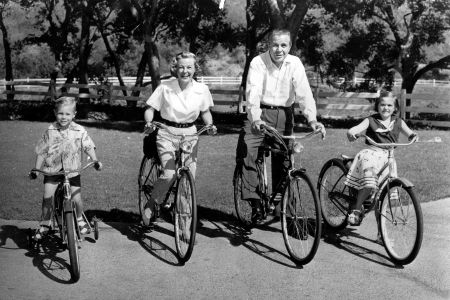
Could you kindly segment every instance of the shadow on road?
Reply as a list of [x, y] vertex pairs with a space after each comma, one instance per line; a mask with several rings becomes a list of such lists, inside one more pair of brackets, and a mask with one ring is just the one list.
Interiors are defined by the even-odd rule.
[[344, 240], [343, 238], [355, 238], [361, 241], [367, 241], [377, 245], [380, 244], [375, 240], [369, 239], [357, 233], [355, 228], [347, 228], [339, 232], [331, 230], [324, 230], [323, 237], [323, 241], [336, 247], [366, 260], [391, 268], [402, 269], [402, 266], [398, 266], [394, 264], [390, 261], [389, 257], [378, 252], [363, 246], [357, 244], [348, 240]]

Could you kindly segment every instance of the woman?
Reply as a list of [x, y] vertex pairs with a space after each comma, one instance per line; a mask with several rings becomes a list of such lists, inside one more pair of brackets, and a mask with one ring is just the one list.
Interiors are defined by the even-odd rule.
[[[188, 135], [196, 133], [195, 121], [200, 114], [205, 125], [212, 125], [213, 121], [210, 109], [213, 105], [212, 96], [207, 86], [194, 80], [193, 77], [198, 68], [195, 54], [188, 52], [183, 52], [175, 56], [171, 66], [171, 74], [177, 77], [161, 83], [152, 94], [146, 103], [148, 106], [144, 116], [146, 123], [147, 132], [153, 131], [154, 127], [152, 123], [155, 110], [160, 112], [161, 122], [167, 125], [172, 133], [179, 135], [184, 134]], [[153, 212], [154, 205], [162, 202], [166, 193], [175, 177], [175, 147], [172, 140], [173, 136], [168, 133], [166, 129], [159, 129], [157, 136], [157, 149], [163, 171], [161, 175], [156, 182], [150, 200], [145, 207], [143, 220], [145, 225], [149, 225]], [[186, 163], [195, 177], [197, 154], [197, 141], [195, 141], [191, 155]], [[215, 127], [214, 130], [207, 132], [211, 134], [215, 132]]]

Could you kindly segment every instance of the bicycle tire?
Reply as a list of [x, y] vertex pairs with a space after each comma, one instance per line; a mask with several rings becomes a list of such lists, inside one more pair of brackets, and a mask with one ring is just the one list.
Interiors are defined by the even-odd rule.
[[75, 224], [76, 222], [75, 217], [72, 211], [66, 211], [64, 216], [65, 220], [67, 235], [67, 244], [69, 253], [70, 263], [70, 270], [72, 277], [73, 282], [77, 282], [80, 277], [80, 265], [79, 260], [78, 245], [77, 234]]
[[291, 172], [282, 198], [281, 219], [281, 223], [284, 242], [291, 259], [297, 264], [303, 265], [308, 263], [312, 260], [316, 253], [319, 245], [322, 228], [321, 213], [320, 204], [313, 184], [303, 169]]
[[317, 188], [321, 206], [323, 220], [327, 227], [334, 230], [339, 231], [343, 229], [347, 226], [347, 221], [350, 204], [349, 200], [351, 197], [349, 187], [344, 184], [348, 170], [341, 159], [333, 158], [325, 163], [319, 174]]
[[196, 196], [194, 179], [190, 171], [182, 169], [180, 172], [179, 178], [177, 180], [177, 189], [174, 208], [174, 225], [175, 243], [178, 256], [181, 263], [185, 263], [189, 260], [192, 254], [195, 242], [197, 223], [197, 215]]
[[[144, 209], [151, 196], [151, 194], [154, 185], [159, 176], [160, 171], [160, 167], [158, 163], [155, 158], [151, 158], [144, 156], [141, 162], [139, 173], [138, 182], [139, 189], [138, 202], [139, 210], [142, 223], [144, 220]], [[156, 211], [153, 208], [152, 211]]]
[[400, 179], [395, 179], [389, 185], [389, 191], [387, 185], [380, 194], [380, 218], [378, 224], [384, 246], [388, 254], [394, 263], [398, 265], [403, 265], [411, 263], [417, 256], [421, 247], [423, 236], [423, 218], [421, 208], [414, 191], [414, 188]]
[[94, 233], [94, 239], [97, 240], [98, 240], [99, 236], [99, 230], [98, 221], [96, 220], [93, 221]]
[[234, 196], [234, 201], [236, 213], [237, 218], [243, 227], [247, 229], [252, 226], [252, 206], [250, 202], [242, 199], [242, 172], [243, 164], [237, 164], [235, 169], [233, 178]]

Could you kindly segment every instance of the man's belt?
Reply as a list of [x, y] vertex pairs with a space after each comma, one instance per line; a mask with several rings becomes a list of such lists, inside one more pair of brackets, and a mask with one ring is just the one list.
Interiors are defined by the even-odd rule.
[[164, 119], [161, 119], [161, 123], [163, 123], [169, 126], [179, 128], [186, 128], [190, 127], [194, 125], [194, 122], [188, 123], [179, 123]]

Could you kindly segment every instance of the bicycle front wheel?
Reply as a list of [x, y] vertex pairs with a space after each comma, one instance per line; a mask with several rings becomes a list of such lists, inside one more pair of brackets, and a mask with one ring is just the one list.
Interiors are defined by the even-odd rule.
[[80, 267], [79, 260], [78, 245], [78, 241], [76, 229], [76, 222], [75, 217], [72, 211], [66, 211], [64, 216], [65, 220], [67, 239], [70, 261], [72, 279], [75, 283], [79, 280], [80, 276]]
[[319, 175], [318, 184], [318, 188], [317, 186], [322, 212], [322, 216], [325, 224], [329, 227], [335, 230], [343, 230], [347, 225], [347, 219], [351, 197], [349, 187], [344, 184], [346, 178], [347, 170], [341, 159], [331, 159], [325, 163]]
[[250, 228], [252, 223], [251, 216], [252, 218], [252, 206], [249, 200], [242, 200], [242, 193], [243, 183], [242, 172], [243, 164], [237, 164], [235, 169], [233, 178], [234, 196], [234, 200], [236, 212], [237, 217], [240, 222], [244, 228]]
[[282, 200], [281, 222], [284, 241], [287, 249], [293, 261], [298, 264], [306, 264], [311, 261], [317, 251], [321, 235], [321, 230], [322, 226], [321, 222], [320, 205], [314, 187], [306, 173], [301, 170], [293, 171], [289, 179]]
[[142, 160], [140, 168], [138, 181], [139, 187], [139, 210], [142, 222], [144, 219], [144, 211], [145, 207], [151, 196], [152, 191], [155, 183], [159, 176], [160, 171], [160, 167], [155, 158], [151, 158], [144, 156]]
[[188, 261], [191, 256], [195, 242], [197, 222], [197, 210], [196, 201], [195, 186], [192, 174], [187, 170], [181, 170], [178, 180], [174, 209], [174, 223], [175, 243], [178, 256], [182, 263]]
[[380, 198], [381, 203], [379, 220], [378, 224], [384, 246], [388, 254], [395, 264], [402, 265], [411, 263], [417, 256], [421, 246], [423, 235], [423, 220], [421, 208], [413, 189], [410, 185], [406, 185], [402, 180], [398, 179], [389, 184], [389, 190], [386, 186], [382, 192]]

